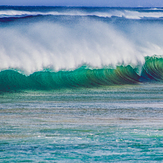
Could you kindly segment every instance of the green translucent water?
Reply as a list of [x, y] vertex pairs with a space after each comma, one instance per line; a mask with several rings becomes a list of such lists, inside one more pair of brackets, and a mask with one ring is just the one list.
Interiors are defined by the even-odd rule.
[[157, 83], [147, 84], [106, 87], [89, 89], [72, 89], [53, 91], [30, 91], [15, 93], [0, 94], [0, 162], [129, 162], [150, 162], [152, 161], [159, 162], [163, 161], [163, 157], [162, 153], [163, 149], [163, 84]]

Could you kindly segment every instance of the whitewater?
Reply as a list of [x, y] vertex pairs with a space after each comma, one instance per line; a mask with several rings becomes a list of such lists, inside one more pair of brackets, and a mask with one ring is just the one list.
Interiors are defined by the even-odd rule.
[[0, 127], [0, 162], [119, 162], [161, 162], [163, 159], [162, 155], [163, 143], [163, 69], [163, 8], [129, 8], [85, 7], [54, 7], [0, 6]]

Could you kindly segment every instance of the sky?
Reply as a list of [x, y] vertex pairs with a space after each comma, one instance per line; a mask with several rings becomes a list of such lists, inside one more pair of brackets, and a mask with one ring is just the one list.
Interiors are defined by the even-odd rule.
[[163, 7], [163, 0], [0, 0], [0, 5], [8, 5], [25, 6], [89, 6], [110, 7]]

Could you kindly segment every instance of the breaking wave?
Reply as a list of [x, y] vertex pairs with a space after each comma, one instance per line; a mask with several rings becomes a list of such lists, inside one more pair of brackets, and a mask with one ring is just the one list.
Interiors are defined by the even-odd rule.
[[87, 88], [103, 86], [117, 85], [132, 84], [155, 81], [163, 81], [163, 58], [154, 56], [152, 57], [146, 57], [145, 59], [146, 61], [142, 68], [141, 76], [137, 74], [137, 68], [134, 69], [130, 66], [118, 66], [114, 69], [103, 68], [101, 69], [91, 69], [86, 66], [81, 67], [72, 71], [61, 71], [57, 72], [45, 71], [35, 72], [28, 76], [22, 74], [16, 71], [12, 70], [5, 70], [0, 72], [0, 91], [2, 92], [6, 91], [29, 90], [50, 90], [68, 88], [78, 88], [82, 87]]
[[[99, 8], [36, 8], [20, 7], [14, 7], [2, 9], [0, 7], [0, 21], [0, 91], [31, 89], [37, 90], [42, 89], [52, 89], [101, 86], [127, 84], [131, 84], [149, 81], [162, 81], [162, 67], [163, 43], [162, 20], [162, 9], [149, 9]], [[159, 20], [147, 19], [142, 21], [143, 17], [152, 18], [159, 18]], [[14, 21], [8, 22], [8, 20], [15, 20], [15, 17], [20, 17], [19, 21]], [[20, 19], [31, 15], [33, 19]], [[108, 20], [103, 17], [110, 17]]]

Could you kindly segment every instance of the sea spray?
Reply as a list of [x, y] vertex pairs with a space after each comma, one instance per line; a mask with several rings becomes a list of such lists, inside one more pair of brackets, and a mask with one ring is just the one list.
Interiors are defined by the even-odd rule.
[[118, 65], [131, 65], [135, 66], [139, 63], [144, 63], [144, 57], [127, 38], [122, 35], [121, 36], [121, 32], [116, 31], [112, 26], [102, 22], [95, 21], [85, 19], [83, 20], [79, 20], [75, 23], [71, 24], [65, 24], [53, 22], [40, 22], [32, 23], [28, 25], [20, 24], [15, 24], [11, 27], [6, 26], [6, 27], [0, 29], [1, 35], [0, 42], [0, 46], [2, 50], [0, 52], [0, 58], [1, 62], [0, 69], [2, 70], [12, 68], [21, 70], [28, 74], [48, 68], [52, 69], [56, 71], [63, 70], [75, 69], [85, 64], [89, 65], [95, 68], [101, 68], [105, 66], [110, 66], [115, 67]]

